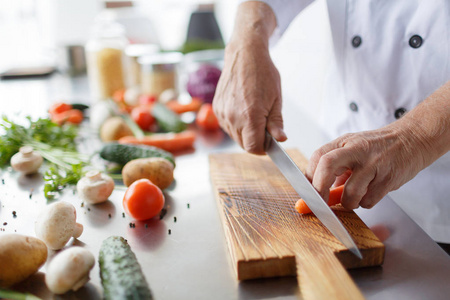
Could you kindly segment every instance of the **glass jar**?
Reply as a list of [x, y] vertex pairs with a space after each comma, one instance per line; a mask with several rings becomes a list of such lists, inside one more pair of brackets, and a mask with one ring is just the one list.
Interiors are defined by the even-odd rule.
[[178, 52], [165, 52], [141, 57], [138, 61], [141, 67], [141, 86], [143, 94], [155, 96], [157, 99], [164, 90], [171, 89], [178, 90], [178, 67], [182, 60], [183, 55]]
[[102, 100], [111, 98], [116, 90], [125, 89], [127, 85], [126, 74], [126, 61], [124, 52], [125, 48], [128, 44], [123, 27], [119, 24], [107, 19], [97, 20], [92, 37], [88, 42], [86, 46], [87, 67], [90, 87], [92, 95], [95, 100]]
[[140, 86], [141, 82], [141, 75], [140, 66], [138, 62], [138, 59], [143, 56], [148, 55], [155, 54], [159, 52], [160, 48], [157, 44], [131, 44], [126, 47], [125, 53], [127, 57], [129, 66], [129, 80], [130, 86]]

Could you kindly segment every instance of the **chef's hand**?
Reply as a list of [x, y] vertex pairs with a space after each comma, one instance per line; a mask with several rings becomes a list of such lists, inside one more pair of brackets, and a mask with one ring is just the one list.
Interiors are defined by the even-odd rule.
[[393, 128], [388, 127], [378, 130], [349, 134], [340, 137], [316, 150], [311, 157], [307, 170], [307, 176], [324, 199], [329, 199], [329, 189], [333, 184], [337, 186], [345, 183], [342, 199], [342, 205], [348, 209], [354, 209], [360, 207], [371, 208], [389, 192], [397, 189], [416, 175], [423, 167], [423, 154], [420, 148], [413, 147], [407, 137]]
[[271, 59], [268, 48], [268, 40], [276, 25], [275, 17], [270, 7], [261, 2], [245, 2], [239, 6], [234, 31], [231, 39], [226, 48], [224, 66], [221, 77], [218, 84], [213, 102], [214, 111], [222, 128], [243, 148], [250, 153], [259, 154], [264, 154], [265, 128], [269, 131], [276, 140], [283, 141], [287, 139], [283, 129], [283, 121], [281, 113], [281, 99], [280, 76]]
[[377, 203], [389, 192], [397, 189], [412, 178], [419, 172], [450, 150], [450, 80], [448, 82], [399, 120], [377, 130], [344, 135], [316, 150], [311, 157], [306, 174], [308, 178], [324, 199], [329, 199], [329, 189], [333, 184], [337, 186], [345, 183], [342, 199], [342, 204], [345, 208], [354, 209], [358, 207], [371, 208]]

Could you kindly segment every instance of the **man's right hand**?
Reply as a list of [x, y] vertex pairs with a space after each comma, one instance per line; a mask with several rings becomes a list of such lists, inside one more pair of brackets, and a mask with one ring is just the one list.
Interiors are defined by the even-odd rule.
[[268, 40], [276, 25], [275, 17], [270, 7], [260, 2], [245, 2], [239, 7], [234, 31], [230, 43], [226, 46], [224, 67], [218, 84], [213, 102], [214, 110], [222, 128], [246, 151], [256, 154], [264, 154], [265, 128], [269, 131], [274, 138], [280, 141], [286, 140], [286, 136], [283, 130], [283, 121], [281, 113], [282, 106], [280, 76], [271, 59], [268, 48]]

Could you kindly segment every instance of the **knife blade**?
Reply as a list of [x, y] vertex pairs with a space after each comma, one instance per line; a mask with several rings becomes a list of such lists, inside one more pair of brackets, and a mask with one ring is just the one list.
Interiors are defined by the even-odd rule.
[[266, 131], [265, 144], [265, 151], [291, 185], [312, 211], [315, 215], [332, 234], [346, 247], [359, 258], [362, 259], [361, 253], [348, 232], [337, 217], [298, 167], [291, 158], [279, 144], [277, 140], [274, 138]]

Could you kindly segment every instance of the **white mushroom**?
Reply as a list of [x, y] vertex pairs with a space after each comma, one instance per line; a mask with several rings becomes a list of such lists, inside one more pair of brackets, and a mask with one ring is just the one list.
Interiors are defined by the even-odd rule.
[[178, 93], [173, 89], [166, 89], [160, 94], [159, 98], [159, 102], [164, 103], [166, 103], [172, 100], [176, 100], [178, 97]]
[[112, 193], [114, 189], [114, 182], [112, 178], [95, 170], [93, 170], [86, 173], [84, 177], [78, 181], [77, 186], [77, 190], [81, 198], [87, 202], [91, 204], [95, 204], [107, 201], [109, 197]]
[[49, 205], [40, 213], [36, 222], [35, 223], [35, 232], [37, 237], [44, 241], [49, 249], [54, 250], [62, 249], [72, 237], [77, 238], [83, 233], [83, 226], [76, 222], [76, 212], [75, 208], [72, 204], [61, 201]]
[[26, 175], [36, 173], [43, 162], [43, 157], [38, 153], [33, 151], [33, 148], [29, 146], [25, 146], [20, 148], [18, 153], [14, 154], [11, 158], [10, 164], [13, 169], [22, 173]]
[[65, 250], [55, 256], [50, 262], [47, 269], [45, 280], [47, 286], [49, 290], [56, 294], [63, 294], [70, 290], [76, 291], [83, 286], [89, 281], [89, 271], [93, 268], [95, 261], [93, 254], [89, 251], [80, 247], [72, 247]]
[[137, 106], [139, 103], [139, 97], [141, 93], [141, 91], [140, 86], [136, 86], [126, 89], [126, 90], [124, 94], [124, 101], [127, 105], [132, 106]]

